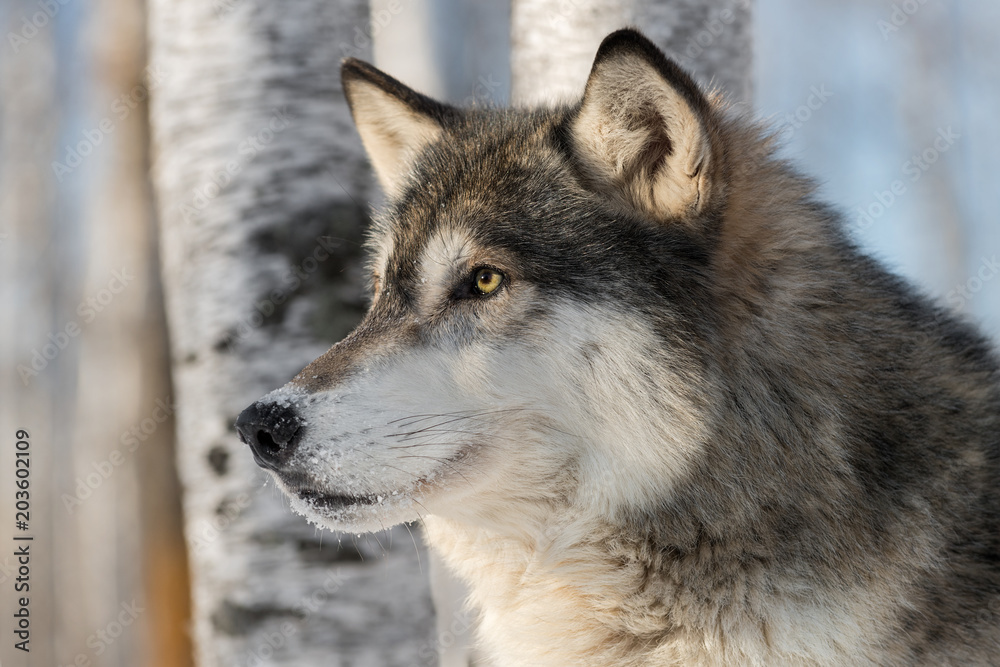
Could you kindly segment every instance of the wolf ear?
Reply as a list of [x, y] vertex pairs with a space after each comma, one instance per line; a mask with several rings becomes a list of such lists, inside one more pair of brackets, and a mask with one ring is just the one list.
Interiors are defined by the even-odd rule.
[[371, 65], [353, 58], [346, 58], [341, 65], [341, 80], [351, 113], [377, 177], [386, 192], [392, 197], [401, 193], [410, 162], [423, 148], [441, 137], [449, 120], [457, 114], [457, 110], [414, 91]]
[[692, 79], [645, 37], [634, 30], [627, 29], [614, 32], [604, 39], [597, 53], [586, 87], [582, 103], [570, 126], [571, 145], [585, 177], [600, 189], [625, 198], [626, 202], [657, 219], [688, 217], [701, 212], [708, 203], [715, 168], [710, 131], [711, 115], [709, 103]]

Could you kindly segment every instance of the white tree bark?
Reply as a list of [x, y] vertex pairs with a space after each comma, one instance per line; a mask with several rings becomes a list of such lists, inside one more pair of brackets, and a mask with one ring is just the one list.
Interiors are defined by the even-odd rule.
[[153, 98], [154, 177], [162, 220], [163, 267], [178, 406], [179, 463], [185, 490], [186, 522], [194, 582], [194, 630], [198, 663], [204, 667], [256, 664], [281, 665], [418, 665], [421, 648], [430, 642], [432, 615], [421, 539], [402, 527], [376, 537], [337, 536], [318, 531], [296, 516], [237, 439], [232, 425], [239, 412], [255, 399], [282, 384], [351, 329], [365, 307], [359, 245], [368, 210], [370, 174], [339, 86], [339, 60], [346, 55], [369, 57], [371, 28], [366, 3], [359, 0], [254, 3], [243, 0], [152, 0], [150, 21], [151, 65], [162, 81]]
[[512, 0], [512, 97], [515, 102], [527, 104], [550, 99], [573, 100], [581, 93], [598, 46], [603, 38], [615, 29], [629, 26], [636, 27], [704, 84], [720, 87], [738, 101], [751, 102], [752, 49], [751, 0]]
[[509, 100], [510, 84], [510, 7], [508, 3], [491, 0], [371, 0], [372, 21], [379, 25], [372, 55], [376, 66], [415, 90], [441, 101], [464, 106], [489, 103], [505, 103]]

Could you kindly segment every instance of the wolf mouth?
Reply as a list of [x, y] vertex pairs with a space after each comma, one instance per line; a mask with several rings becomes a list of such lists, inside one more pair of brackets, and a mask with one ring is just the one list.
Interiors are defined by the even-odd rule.
[[355, 496], [335, 494], [323, 494], [312, 491], [301, 491], [297, 494], [299, 498], [313, 507], [331, 510], [338, 510], [358, 505], [370, 505], [375, 503], [376, 499], [374, 496]]

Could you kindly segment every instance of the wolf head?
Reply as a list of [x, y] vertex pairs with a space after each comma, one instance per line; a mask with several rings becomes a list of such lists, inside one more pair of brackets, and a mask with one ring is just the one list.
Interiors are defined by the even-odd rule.
[[666, 495], [704, 441], [712, 399], [709, 345], [716, 286], [708, 277], [725, 216], [732, 212], [725, 111], [640, 33], [626, 29], [606, 37], [598, 52], [580, 104], [549, 110], [459, 109], [431, 100], [363, 62], [348, 58], [342, 66], [342, 81], [358, 130], [389, 201], [369, 233], [372, 307], [354, 332], [304, 369], [290, 383], [258, 400], [240, 415], [236, 428], [261, 466], [271, 471], [298, 511], [328, 528], [357, 531], [376, 530], [430, 514], [487, 524], [525, 524], [539, 506], [560, 505], [582, 514], [611, 517], [648, 508]]

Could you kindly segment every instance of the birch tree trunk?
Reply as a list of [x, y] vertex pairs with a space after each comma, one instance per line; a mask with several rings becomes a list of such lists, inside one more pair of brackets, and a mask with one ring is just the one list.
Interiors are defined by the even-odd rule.
[[315, 529], [290, 512], [286, 501], [254, 463], [232, 428], [238, 413], [254, 399], [279, 386], [354, 327], [365, 307], [359, 245], [367, 218], [371, 176], [339, 85], [339, 59], [348, 55], [369, 58], [372, 27], [362, 0], [317, 0], [289, 3], [236, 0], [151, 0], [151, 65], [162, 78], [152, 100], [154, 177], [162, 223], [163, 268], [178, 408], [179, 465], [185, 489], [186, 528], [193, 575], [194, 631], [199, 666], [415, 665], [431, 638], [432, 615], [422, 543], [405, 526], [375, 537], [336, 536]]
[[750, 102], [752, 94], [752, 45], [751, 0], [512, 0], [512, 98], [517, 103], [530, 103], [548, 99], [575, 99], [582, 91], [597, 48], [604, 37], [615, 29], [630, 26], [636, 27], [704, 84], [720, 87], [736, 101]]

